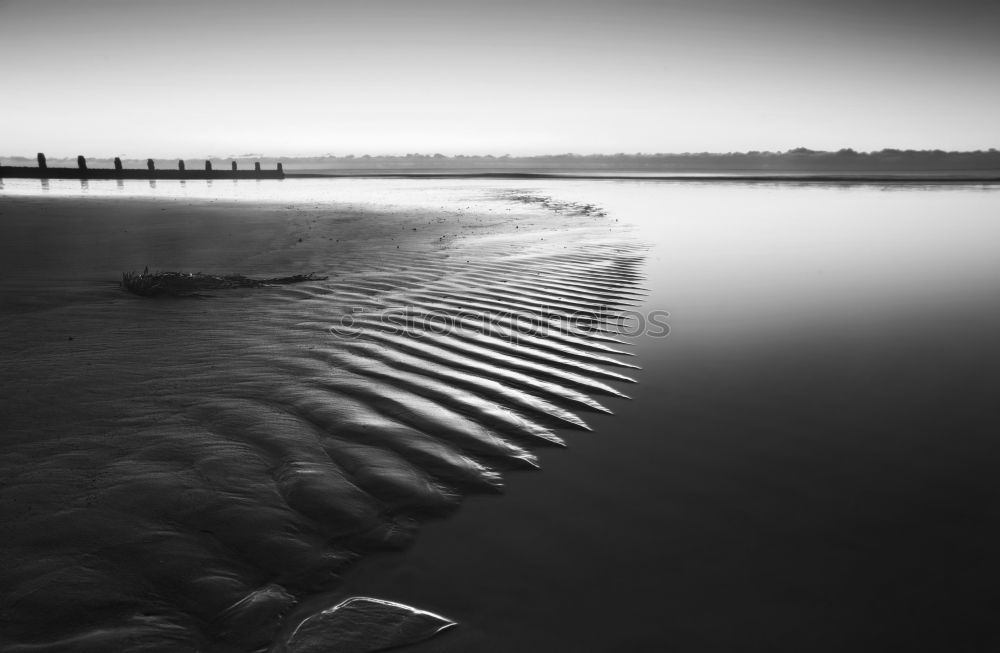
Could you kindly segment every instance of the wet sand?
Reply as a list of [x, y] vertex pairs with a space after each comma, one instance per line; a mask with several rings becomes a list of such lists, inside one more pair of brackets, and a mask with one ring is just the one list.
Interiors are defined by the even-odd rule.
[[[592, 208], [531, 197], [502, 198], [480, 211], [349, 207], [343, 204], [216, 203], [178, 199], [21, 197], [4, 200], [3, 350], [4, 422], [0, 515], [7, 531], [2, 606], [6, 650], [314, 650], [366, 635], [327, 621], [291, 632], [298, 623], [341, 601], [284, 619], [298, 602], [333, 585], [357, 555], [408, 545], [420, 521], [453, 513], [464, 494], [499, 492], [504, 471], [537, 467], [537, 448], [563, 444], [556, 428], [588, 429], [580, 414], [606, 410], [592, 395], [620, 396], [608, 380], [627, 382], [629, 365], [617, 360], [605, 325], [638, 277], [636, 246], [608, 239], [609, 219]], [[121, 272], [145, 267], [262, 277], [316, 272], [329, 278], [289, 286], [218, 291], [205, 296], [151, 300], [126, 294], [116, 284]], [[586, 324], [527, 330], [510, 340], [511, 310], [532, 315], [540, 327], [586, 311]], [[378, 641], [400, 643], [415, 635], [388, 622]], [[377, 628], [386, 604], [353, 603], [374, 608]], [[443, 318], [457, 327], [440, 331]]]

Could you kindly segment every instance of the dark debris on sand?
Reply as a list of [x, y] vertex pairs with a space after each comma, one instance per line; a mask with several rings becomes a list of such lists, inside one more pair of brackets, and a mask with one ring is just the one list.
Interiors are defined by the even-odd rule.
[[311, 281], [325, 280], [329, 277], [319, 276], [314, 273], [264, 279], [255, 279], [239, 275], [213, 275], [201, 273], [163, 272], [150, 272], [147, 266], [142, 273], [122, 272], [121, 288], [130, 292], [147, 297], [163, 295], [180, 296], [197, 294], [204, 291], [235, 288], [256, 288], [274, 285], [283, 285]]
[[595, 204], [561, 201], [547, 196], [543, 196], [517, 191], [511, 191], [506, 196], [508, 200], [530, 205], [534, 204], [555, 212], [570, 215], [604, 217], [608, 216], [605, 210]]

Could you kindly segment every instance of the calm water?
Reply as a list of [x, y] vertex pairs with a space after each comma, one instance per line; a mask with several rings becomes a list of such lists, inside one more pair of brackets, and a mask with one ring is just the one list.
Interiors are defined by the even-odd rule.
[[651, 246], [647, 262], [649, 294], [640, 311], [669, 310], [668, 338], [636, 337], [633, 344], [643, 366], [629, 401], [611, 403], [617, 416], [592, 420], [596, 434], [570, 437], [570, 449], [542, 455], [543, 472], [516, 476], [502, 499], [472, 499], [456, 518], [427, 526], [411, 552], [397, 559], [365, 561], [344, 591], [383, 591], [439, 610], [463, 622], [463, 627], [416, 650], [441, 651], [579, 650], [778, 651], [990, 650], [998, 644], [994, 624], [997, 602], [1000, 490], [995, 483], [1000, 413], [994, 398], [1000, 382], [1000, 257], [1000, 194], [992, 188], [913, 188], [580, 183], [545, 186], [545, 193], [599, 203], [618, 219], [633, 223]]
[[314, 205], [329, 202], [458, 212], [499, 211], [512, 192], [602, 206], [645, 249], [645, 296], [634, 309], [638, 317], [668, 311], [669, 336], [636, 335], [629, 339], [640, 366], [637, 385], [617, 385], [633, 399], [601, 398], [616, 415], [586, 414], [594, 433], [563, 432], [568, 450], [541, 450], [542, 472], [509, 472], [506, 496], [470, 498], [456, 515], [426, 525], [410, 551], [367, 557], [346, 575], [342, 586], [322, 603], [358, 593], [404, 602], [454, 618], [462, 627], [413, 649], [426, 651], [809, 650], [992, 650], [1000, 641], [993, 628], [997, 606], [1000, 491], [993, 480], [999, 460], [1000, 413], [994, 400], [1000, 377], [1000, 256], [1000, 191], [990, 187], [898, 187], [563, 181], [286, 180], [279, 183], [178, 183], [50, 181], [44, 192], [37, 181], [7, 180], [0, 194], [205, 199]]

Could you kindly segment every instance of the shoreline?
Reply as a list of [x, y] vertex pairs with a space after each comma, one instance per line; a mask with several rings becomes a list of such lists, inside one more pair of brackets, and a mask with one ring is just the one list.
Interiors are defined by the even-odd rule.
[[495, 179], [556, 180], [561, 179], [591, 181], [663, 181], [710, 182], [805, 183], [843, 183], [958, 184], [977, 183], [1000, 184], [1000, 176], [979, 177], [966, 175], [962, 176], [879, 175], [797, 174], [782, 175], [770, 174], [677, 174], [663, 175], [544, 173], [522, 172], [365, 172], [326, 173], [286, 172], [284, 178], [366, 178], [385, 179], [404, 178], [427, 179]]
[[1000, 184], [1000, 171], [980, 174], [948, 174], [940, 171], [885, 173], [866, 172], [856, 173], [821, 172], [817, 173], [733, 172], [704, 172], [635, 174], [624, 172], [598, 173], [591, 171], [569, 172], [497, 171], [404, 171], [348, 170], [333, 172], [284, 171], [280, 170], [170, 170], [48, 168], [44, 170], [28, 167], [0, 166], [0, 182], [4, 179], [167, 180], [312, 179], [337, 179], [348, 178], [371, 179], [462, 179], [620, 181], [632, 181], [773, 183], [918, 184]]

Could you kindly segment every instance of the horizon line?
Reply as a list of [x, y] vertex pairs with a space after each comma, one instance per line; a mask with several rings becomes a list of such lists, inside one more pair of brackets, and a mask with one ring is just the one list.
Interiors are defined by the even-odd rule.
[[[1000, 148], [992, 147], [975, 149], [949, 150], [938, 148], [923, 148], [919, 149], [888, 147], [877, 150], [858, 150], [848, 147], [833, 150], [813, 149], [806, 147], [798, 147], [785, 150], [699, 151], [667, 152], [592, 152], [588, 153], [570, 152], [557, 152], [541, 154], [518, 154], [468, 153], [445, 154], [437, 152], [379, 153], [352, 153], [336, 154], [332, 153], [280, 155], [259, 153], [164, 156], [124, 156], [119, 154], [105, 155], [45, 155], [49, 159], [74, 159], [79, 156], [91, 159], [113, 159], [117, 157], [132, 161], [140, 161], [150, 158], [157, 160], [179, 160], [298, 159], [421, 158], [454, 159], [469, 158], [518, 159], [540, 159], [557, 157], [578, 158], [696, 156], [782, 155], [797, 154], [830, 154], [857, 155], [923, 153], [946, 154], [1000, 154]], [[30, 154], [0, 154], [0, 163], [4, 159], [35, 159], [39, 153]]]

